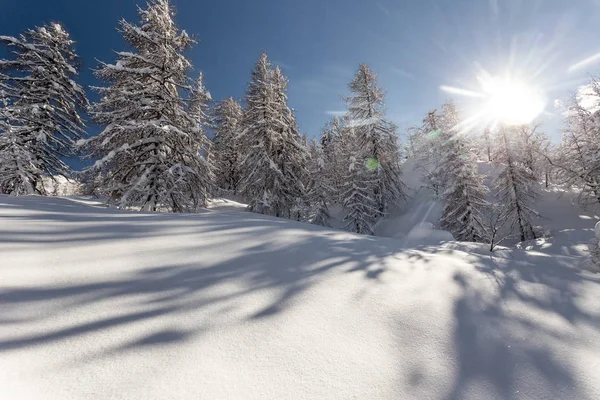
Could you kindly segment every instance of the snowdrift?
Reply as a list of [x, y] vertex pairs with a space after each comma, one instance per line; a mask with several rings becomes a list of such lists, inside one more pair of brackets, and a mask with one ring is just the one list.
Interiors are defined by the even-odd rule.
[[580, 256], [548, 253], [546, 248], [503, 250], [493, 257], [465, 243], [461, 249], [451, 248], [453, 242], [403, 247], [402, 240], [361, 236], [232, 210], [210, 211], [195, 216], [120, 212], [84, 199], [0, 196], [0, 397], [8, 399], [353, 399], [600, 399], [600, 276], [573, 268]]

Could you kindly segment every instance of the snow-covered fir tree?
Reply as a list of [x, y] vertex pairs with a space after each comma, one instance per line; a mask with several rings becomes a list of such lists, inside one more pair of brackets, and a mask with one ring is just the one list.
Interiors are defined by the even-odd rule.
[[447, 188], [442, 196], [445, 204], [440, 222], [442, 228], [451, 232], [456, 240], [461, 241], [483, 242], [487, 239], [486, 228], [486, 214], [488, 205], [485, 199], [488, 190], [483, 178], [477, 171], [477, 165], [473, 149], [469, 148], [467, 141], [457, 133], [454, 137], [449, 139], [445, 145], [444, 160], [443, 165], [447, 172], [448, 183]]
[[[374, 196], [380, 214], [384, 214], [394, 207], [400, 204], [406, 197], [406, 189], [401, 180], [400, 153], [396, 126], [385, 118], [384, 90], [377, 84], [377, 77], [366, 64], [360, 64], [357, 73], [349, 86], [351, 94], [345, 98], [348, 109], [345, 119], [347, 126], [354, 132], [349, 137], [356, 141], [356, 147], [363, 150], [355, 155], [356, 163], [361, 162], [365, 164], [368, 173], [372, 173], [374, 183], [372, 196]], [[355, 166], [353, 170], [357, 172], [362, 169]]]
[[215, 108], [215, 134], [213, 140], [213, 161], [215, 166], [216, 184], [218, 188], [225, 191], [236, 195], [241, 177], [240, 165], [242, 157], [239, 147], [239, 135], [241, 132], [244, 112], [242, 108], [237, 101], [232, 98], [226, 98]]
[[471, 139], [467, 132], [459, 131], [460, 118], [457, 110], [453, 102], [448, 101], [442, 106], [438, 124], [441, 132], [436, 136], [440, 140], [436, 144], [438, 153], [437, 170], [432, 170], [432, 175], [439, 179], [439, 188], [445, 187], [444, 192], [440, 195], [445, 204], [440, 222], [441, 227], [451, 232], [457, 241], [467, 241], [482, 242], [486, 239], [485, 216], [487, 203], [485, 197], [488, 190], [484, 183], [483, 177], [477, 171], [476, 155], [474, 150], [469, 144]]
[[123, 207], [132, 207], [148, 211], [166, 209], [175, 212], [195, 211], [205, 206], [212, 190], [211, 168], [205, 156], [207, 140], [202, 129], [202, 120], [207, 96], [201, 80], [192, 83], [186, 73], [192, 66], [183, 54], [194, 42], [185, 32], [178, 29], [174, 21], [174, 12], [168, 0], [152, 0], [145, 9], [139, 9], [142, 23], [138, 26], [122, 20], [120, 32], [132, 50], [117, 52], [117, 60], [115, 64], [102, 63], [96, 74], [108, 86], [95, 88], [101, 96], [100, 101], [92, 106], [92, 114], [96, 121], [105, 125], [104, 130], [86, 144], [93, 156], [99, 158], [92, 170], [101, 187], [110, 195], [111, 201]]
[[294, 112], [287, 106], [287, 93], [288, 79], [284, 77], [280, 68], [276, 66], [272, 73], [272, 82], [274, 89], [274, 94], [278, 107], [280, 118], [283, 123], [281, 135], [282, 140], [280, 149], [278, 151], [278, 165], [281, 165], [281, 170], [286, 183], [286, 197], [290, 199], [291, 203], [296, 204], [296, 215], [292, 217], [297, 220], [305, 220], [307, 207], [306, 201], [306, 188], [310, 179], [310, 175], [308, 169], [308, 164], [310, 156], [308, 149], [308, 139], [306, 134], [301, 134]]
[[549, 144], [549, 138], [540, 129], [540, 124], [535, 125], [523, 125], [518, 128], [518, 136], [521, 143], [520, 145], [523, 156], [523, 161], [531, 173], [540, 181], [543, 177], [546, 165], [546, 159], [544, 156], [544, 149], [547, 149]]
[[588, 261], [589, 265], [589, 269], [600, 272], [600, 222], [597, 222], [594, 228], [594, 237], [588, 243], [588, 249], [590, 254], [590, 258]]
[[[562, 141], [558, 149], [556, 157], [545, 157], [546, 161], [555, 167], [559, 181], [569, 186], [576, 186], [581, 189], [578, 196], [578, 201], [582, 204], [600, 203], [600, 116], [597, 111], [582, 106], [580, 99], [575, 97], [567, 111], [566, 126], [563, 132]], [[593, 82], [592, 85], [598, 90], [600, 98], [600, 87]]]
[[341, 188], [343, 181], [343, 177], [345, 173], [344, 168], [345, 163], [340, 154], [343, 125], [340, 117], [334, 117], [328, 121], [322, 131], [320, 141], [320, 146], [323, 154], [324, 166], [324, 173], [331, 188], [330, 197], [329, 201], [339, 203], [341, 202], [340, 197]]
[[255, 65], [245, 99], [246, 105], [243, 123], [243, 129], [240, 135], [240, 151], [243, 156], [241, 167], [242, 176], [240, 184], [241, 194], [245, 196], [249, 203], [249, 211], [288, 218], [292, 218], [292, 210], [305, 195], [307, 151], [301, 136], [293, 113], [287, 106], [287, 80], [278, 68], [274, 69], [264, 52]]
[[354, 137], [355, 133], [353, 129], [344, 129], [340, 140], [339, 155], [343, 161], [342, 183], [340, 194], [341, 204], [345, 212], [344, 223], [347, 230], [360, 234], [373, 235], [377, 220], [383, 216], [378, 198], [375, 191], [379, 184], [378, 177], [365, 161], [368, 151], [360, 145], [360, 140]]
[[[200, 72], [197, 79], [192, 85], [190, 89], [190, 95], [188, 105], [188, 112], [196, 124], [198, 124], [200, 129], [202, 129], [207, 126], [211, 128], [214, 124], [214, 117], [211, 111], [211, 105], [213, 101], [211, 94], [207, 89], [204, 82], [204, 76], [202, 72]], [[205, 135], [202, 139], [207, 140]]]
[[17, 195], [30, 194], [48, 194], [43, 177], [52, 179], [59, 175], [68, 176], [71, 171], [62, 159], [73, 155], [75, 142], [83, 136], [85, 126], [78, 112], [88, 106], [85, 90], [75, 80], [78, 74], [78, 57], [74, 49], [74, 42], [66, 30], [57, 22], [37, 28], [28, 30], [18, 37], [0, 36], [0, 43], [7, 45], [7, 52], [13, 58], [0, 60], [0, 91], [2, 98], [0, 102], [0, 192]]
[[482, 137], [483, 141], [482, 140], [483, 148], [483, 155], [485, 156], [482, 158], [488, 162], [492, 162], [493, 146], [492, 140], [493, 140], [491, 131], [489, 127], [486, 127], [483, 131]]
[[501, 141], [497, 154], [494, 158], [497, 163], [503, 167], [495, 182], [495, 187], [499, 203], [502, 207], [504, 217], [513, 230], [517, 232], [521, 241], [535, 239], [536, 235], [533, 224], [533, 218], [539, 215], [535, 208], [535, 203], [539, 196], [536, 191], [537, 182], [523, 158], [523, 149], [518, 147], [522, 143], [518, 136], [518, 128], [505, 126], [500, 126], [499, 131], [499, 137]]
[[441, 169], [442, 155], [442, 126], [438, 110], [435, 109], [428, 112], [421, 126], [412, 128], [410, 137], [411, 147], [411, 151], [416, 161], [416, 170], [420, 171], [422, 175], [421, 181], [423, 182], [424, 187], [432, 191], [435, 197], [439, 197], [444, 192], [445, 182], [441, 174], [444, 171]]
[[[311, 183], [308, 192], [308, 203], [310, 208], [309, 221], [314, 224], [329, 227], [331, 227], [331, 215], [329, 209], [329, 203], [334, 196], [330, 181], [331, 177], [327, 170], [325, 153], [321, 144], [314, 140], [309, 144], [310, 156], [310, 163], [309, 170]], [[323, 136], [321, 141], [323, 143]]]

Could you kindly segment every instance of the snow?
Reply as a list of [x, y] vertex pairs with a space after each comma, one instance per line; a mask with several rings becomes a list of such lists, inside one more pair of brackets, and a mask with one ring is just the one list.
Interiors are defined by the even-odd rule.
[[[132, 213], [108, 208], [90, 198], [0, 197], [0, 386], [5, 399], [350, 399], [600, 399], [600, 276], [573, 268], [580, 256], [549, 253], [544, 249], [526, 250], [501, 248], [491, 256], [484, 245], [450, 242], [407, 248], [397, 239], [362, 236], [245, 212], [215, 209], [194, 215]], [[419, 223], [415, 232], [433, 233], [432, 225]], [[583, 219], [588, 229], [592, 237], [593, 221]]]

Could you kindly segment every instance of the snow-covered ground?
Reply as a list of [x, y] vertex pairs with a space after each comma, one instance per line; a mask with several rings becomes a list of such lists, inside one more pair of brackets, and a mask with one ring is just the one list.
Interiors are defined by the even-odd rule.
[[[0, 197], [0, 399], [10, 399], [430, 399], [600, 399], [600, 275], [577, 269], [581, 258], [569, 232], [591, 238], [595, 215], [572, 209], [574, 214], [585, 216], [554, 232], [557, 236], [527, 250], [500, 250], [492, 257], [483, 246], [469, 244], [418, 242], [415, 238], [431, 228], [425, 223], [398, 239], [361, 236], [232, 210], [233, 203], [196, 215], [149, 214], [118, 211], [84, 198]], [[415, 240], [408, 248], [406, 236]]]

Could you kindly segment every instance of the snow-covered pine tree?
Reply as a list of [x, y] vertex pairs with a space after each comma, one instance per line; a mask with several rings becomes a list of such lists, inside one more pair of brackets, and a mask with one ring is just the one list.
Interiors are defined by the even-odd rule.
[[590, 258], [588, 261], [590, 270], [600, 272], [600, 222], [597, 222], [594, 228], [594, 237], [588, 243], [588, 249], [590, 253]]
[[486, 127], [483, 132], [482, 139], [483, 137], [483, 148], [484, 146], [483, 152], [485, 157], [484, 159], [488, 162], [492, 162], [492, 150], [493, 146], [492, 141], [492, 135], [491, 131], [489, 127]]
[[464, 138], [455, 133], [455, 137], [449, 138], [444, 147], [444, 160], [443, 165], [448, 179], [447, 188], [442, 197], [445, 203], [440, 223], [442, 228], [451, 232], [457, 241], [483, 242], [487, 239], [485, 214], [487, 210], [487, 204], [485, 197], [488, 191], [483, 178], [478, 172], [474, 152], [468, 146]]
[[477, 172], [476, 156], [474, 150], [469, 144], [468, 133], [459, 130], [460, 117], [453, 102], [447, 101], [441, 108], [442, 112], [438, 122], [440, 129], [438, 148], [439, 153], [438, 170], [431, 171], [439, 178], [445, 188], [441, 196], [445, 203], [440, 223], [441, 227], [451, 232], [456, 240], [463, 241], [484, 242], [486, 238], [485, 216], [487, 204], [485, 197], [488, 191], [482, 176]]
[[329, 201], [339, 203], [341, 188], [343, 180], [344, 170], [344, 161], [340, 155], [343, 125], [339, 117], [333, 117], [324, 127], [321, 135], [320, 144], [323, 153], [324, 165], [324, 173], [327, 178], [331, 189]]
[[495, 182], [495, 187], [498, 199], [503, 209], [504, 217], [514, 230], [518, 230], [521, 241], [535, 239], [536, 235], [533, 225], [533, 218], [539, 215], [535, 208], [535, 203], [538, 197], [536, 190], [536, 180], [522, 159], [522, 149], [517, 148], [521, 142], [518, 137], [518, 128], [502, 126], [498, 129], [501, 142], [498, 153], [493, 159], [503, 167]]
[[43, 176], [53, 179], [57, 175], [69, 176], [71, 170], [62, 159], [73, 155], [75, 142], [83, 136], [85, 126], [78, 112], [88, 106], [85, 90], [75, 82], [78, 72], [78, 57], [74, 49], [74, 42], [64, 28], [57, 22], [29, 30], [18, 37], [0, 36], [0, 42], [6, 45], [12, 59], [0, 60], [0, 89], [2, 100], [0, 107], [0, 192], [17, 195], [30, 194], [47, 194]]
[[241, 165], [242, 177], [240, 184], [241, 193], [249, 200], [249, 211], [283, 217], [290, 218], [292, 209], [304, 195], [304, 183], [308, 175], [306, 171], [307, 149], [303, 144], [293, 112], [287, 107], [287, 81], [278, 68], [273, 69], [267, 55], [263, 52], [252, 71], [252, 78], [246, 94], [246, 107], [240, 140], [241, 152], [243, 156]]
[[422, 126], [411, 128], [411, 146], [416, 162], [415, 169], [421, 172], [422, 176], [421, 180], [426, 188], [432, 191], [435, 197], [439, 197], [444, 192], [445, 182], [440, 173], [444, 171], [440, 167], [443, 159], [442, 154], [442, 146], [443, 142], [441, 134], [442, 128], [439, 112], [435, 109], [428, 112], [427, 116], [423, 120]]
[[545, 167], [545, 162], [546, 158], [543, 155], [543, 149], [548, 147], [549, 139], [546, 134], [540, 130], [540, 124], [535, 125], [524, 125], [519, 127], [518, 132], [521, 143], [523, 161], [532, 174], [539, 180], [543, 178]]
[[272, 66], [266, 54], [262, 52], [252, 71], [251, 78], [245, 98], [245, 110], [242, 128], [240, 135], [240, 151], [243, 158], [240, 165], [242, 175], [240, 183], [240, 192], [249, 201], [248, 209], [253, 212], [265, 214], [271, 214], [279, 216], [282, 210], [277, 209], [278, 200], [276, 191], [282, 178], [281, 173], [273, 158], [274, 148], [276, 144], [278, 128], [277, 110], [274, 104], [270, 74]]
[[[191, 83], [186, 73], [192, 66], [182, 53], [195, 42], [185, 32], [178, 29], [174, 21], [174, 12], [168, 0], [152, 0], [145, 9], [139, 9], [142, 24], [138, 27], [122, 19], [120, 32], [133, 51], [119, 51], [116, 64], [102, 63], [95, 74], [109, 86], [95, 88], [101, 95], [100, 101], [92, 106], [92, 114], [96, 121], [105, 125], [104, 130], [86, 144], [93, 156], [100, 158], [93, 167], [103, 189], [110, 194], [111, 200], [123, 207], [133, 207], [148, 211], [167, 209], [174, 212], [194, 211], [206, 205], [212, 187], [210, 167], [202, 153], [207, 142], [201, 124], [202, 101], [205, 95], [197, 84]], [[182, 93], [188, 93], [188, 102], [182, 97]]]
[[[350, 137], [357, 141], [357, 146], [365, 150], [355, 156], [361, 156], [365, 158], [354, 162], [362, 162], [367, 166], [367, 170], [372, 172], [376, 183], [373, 188], [378, 210], [383, 215], [406, 199], [406, 189], [401, 180], [400, 153], [396, 126], [385, 118], [384, 92], [377, 82], [377, 77], [366, 64], [361, 64], [354, 78], [349, 86], [351, 94], [345, 98], [348, 109], [345, 119], [347, 124], [355, 132]], [[353, 168], [358, 172], [360, 168]]]
[[216, 184], [218, 188], [225, 191], [236, 195], [241, 177], [240, 164], [242, 155], [239, 148], [239, 135], [241, 131], [244, 113], [242, 108], [237, 101], [232, 98], [228, 98], [221, 101], [215, 110], [215, 134], [213, 140], [214, 145], [213, 148], [214, 152], [213, 159], [215, 165], [216, 175]]
[[213, 102], [211, 94], [206, 88], [203, 73], [200, 72], [197, 79], [191, 87], [189, 98], [187, 104], [187, 111], [191, 119], [190, 131], [195, 135], [193, 146], [197, 146], [200, 149], [191, 153], [196, 157], [185, 165], [195, 165], [196, 177], [203, 179], [195, 187], [198, 192], [197, 197], [202, 200], [203, 205], [213, 195], [216, 190], [215, 181], [215, 173], [216, 167], [214, 161], [214, 150], [212, 141], [208, 139], [205, 133], [205, 128], [208, 127], [214, 128], [214, 117], [211, 106]]
[[328, 204], [332, 198], [332, 188], [330, 182], [330, 176], [327, 170], [325, 153], [322, 145], [313, 139], [309, 145], [310, 155], [310, 165], [309, 170], [311, 178], [311, 183], [308, 192], [308, 203], [310, 206], [309, 221], [316, 225], [331, 227], [331, 216]]
[[556, 160], [545, 156], [547, 162], [553, 164], [556, 169], [557, 177], [561, 183], [571, 186], [577, 186], [581, 188], [578, 197], [578, 202], [584, 205], [600, 202], [600, 130], [599, 115], [591, 110], [581, 105], [579, 100], [575, 96], [567, 112], [566, 127], [563, 132], [562, 141], [558, 149]]
[[354, 129], [343, 129], [341, 137], [339, 151], [343, 168], [341, 189], [340, 193], [341, 205], [345, 212], [344, 220], [346, 229], [352, 232], [369, 235], [373, 235], [376, 222], [383, 215], [380, 209], [380, 200], [375, 189], [379, 186], [379, 179], [372, 169], [367, 167], [366, 161], [368, 152], [360, 145], [361, 141], [355, 137]]
[[272, 81], [274, 88], [274, 93], [278, 106], [281, 121], [283, 121], [281, 136], [282, 140], [278, 155], [279, 163], [285, 180], [284, 193], [290, 204], [295, 204], [295, 215], [289, 217], [298, 220], [304, 220], [306, 217], [306, 211], [308, 207], [306, 203], [307, 187], [310, 180], [310, 175], [308, 169], [309, 156], [308, 145], [308, 139], [305, 133], [301, 135], [294, 112], [287, 106], [287, 93], [288, 79], [284, 77], [279, 67], [276, 67], [272, 72]]

